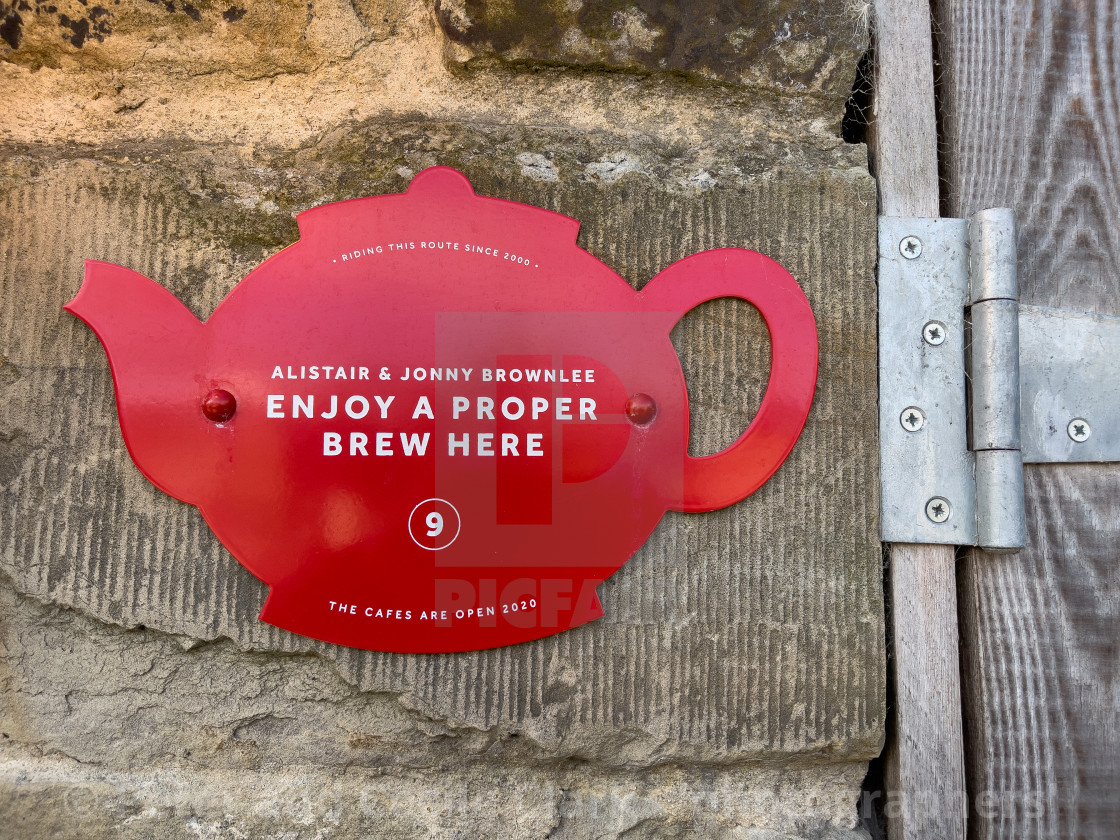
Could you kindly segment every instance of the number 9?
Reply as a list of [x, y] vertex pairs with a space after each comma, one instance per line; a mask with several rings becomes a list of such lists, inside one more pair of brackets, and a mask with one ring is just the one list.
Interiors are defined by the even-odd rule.
[[427, 537], [436, 537], [442, 533], [444, 526], [443, 518], [441, 514], [433, 511], [426, 516], [425, 521], [428, 528]]

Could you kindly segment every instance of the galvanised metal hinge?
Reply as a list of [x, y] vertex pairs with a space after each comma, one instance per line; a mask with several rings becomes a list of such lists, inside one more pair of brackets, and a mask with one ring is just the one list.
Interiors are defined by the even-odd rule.
[[1120, 319], [1018, 304], [1014, 213], [1008, 209], [990, 209], [967, 219], [879, 218], [879, 318], [881, 490], [881, 532], [883, 541], [975, 545], [994, 551], [1017, 551], [1025, 542], [1023, 463], [1120, 461], [1120, 377], [1113, 366], [1120, 363]]

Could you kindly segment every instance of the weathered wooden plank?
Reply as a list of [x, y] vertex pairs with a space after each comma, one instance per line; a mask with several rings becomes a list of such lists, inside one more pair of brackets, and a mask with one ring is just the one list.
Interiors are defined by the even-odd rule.
[[895, 217], [935, 217], [940, 216], [937, 161], [937, 133], [932, 56], [932, 38], [928, 3], [923, 0], [878, 0], [875, 5], [874, 27], [876, 67], [873, 116], [874, 170], [879, 186], [879, 211], [881, 215]]
[[[891, 840], [963, 837], [966, 816], [961, 803], [964, 787], [954, 547], [941, 545], [893, 545], [889, 560], [894, 690], [894, 724], [886, 754], [886, 813]], [[879, 185], [879, 205], [882, 216], [939, 216], [937, 137], [930, 14], [926, 0], [880, 0], [875, 5], [876, 81], [873, 135], [875, 170]]]
[[886, 799], [884, 809], [891, 839], [963, 837], [965, 826], [965, 789], [957, 615], [957, 584], [953, 546], [894, 544], [890, 551], [890, 589], [894, 691], [894, 726], [886, 755]]
[[[1026, 468], [1028, 546], [1021, 554], [1003, 557], [974, 551], [961, 565], [962, 644], [973, 835], [980, 838], [1115, 838], [1120, 830], [1120, 570], [1115, 549], [1120, 543], [1120, 470], [1114, 465], [1040, 465]], [[1023, 302], [1117, 315], [1120, 309], [1120, 14], [1112, 0], [1072, 3], [1055, 0], [947, 0], [938, 6], [949, 211], [962, 216], [993, 205], [1017, 210], [1019, 275]]]

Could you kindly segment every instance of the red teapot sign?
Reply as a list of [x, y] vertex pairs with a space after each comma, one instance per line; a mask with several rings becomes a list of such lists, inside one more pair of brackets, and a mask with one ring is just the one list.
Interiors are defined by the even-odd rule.
[[[270, 588], [260, 619], [298, 634], [356, 648], [408, 652], [464, 651], [520, 643], [575, 627], [604, 614], [595, 589], [636, 552], [667, 510], [706, 511], [736, 503], [765, 483], [793, 448], [807, 417], [816, 384], [817, 336], [809, 302], [789, 272], [762, 254], [740, 249], [708, 250], [672, 264], [637, 293], [607, 266], [576, 245], [579, 222], [548, 210], [476, 195], [465, 176], [439, 166], [417, 174], [407, 192], [324, 205], [298, 215], [300, 239], [250, 273], [203, 324], [164, 287], [125, 267], [89, 260], [82, 289], [65, 308], [90, 325], [107, 350], [125, 442], [136, 465], [158, 488], [197, 508], [231, 554]], [[695, 305], [724, 295], [744, 299], [759, 309], [771, 333], [772, 359], [768, 387], [756, 417], [730, 448], [709, 457], [688, 456], [688, 396], [669, 330]]]

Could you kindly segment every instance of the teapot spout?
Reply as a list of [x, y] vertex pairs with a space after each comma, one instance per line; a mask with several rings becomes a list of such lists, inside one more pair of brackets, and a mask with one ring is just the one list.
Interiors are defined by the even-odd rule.
[[169, 494], [188, 502], [196, 495], [196, 480], [183, 466], [182, 450], [188, 447], [202, 458], [207, 448], [199, 406], [198, 364], [203, 347], [204, 325], [168, 290], [139, 273], [115, 264], [90, 260], [85, 263], [85, 280], [77, 295], [63, 307], [90, 326], [104, 347], [112, 373], [121, 428], [132, 458], [148, 479]]
[[76, 296], [62, 307], [89, 325], [107, 350], [140, 341], [149, 349], [154, 340], [182, 338], [181, 332], [194, 333], [203, 325], [169, 290], [136, 271], [111, 263], [86, 259], [84, 282]]

